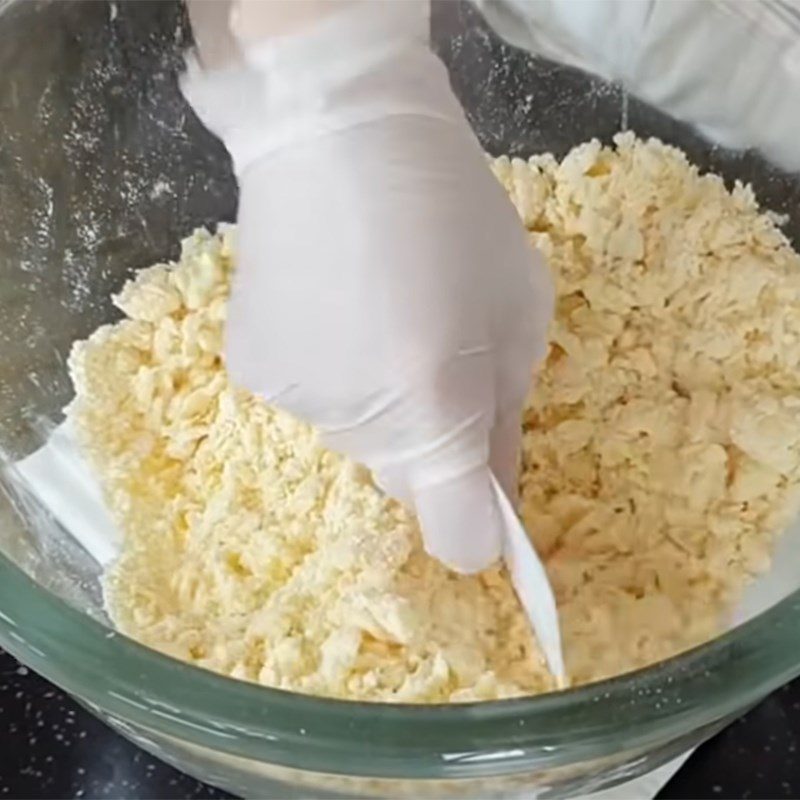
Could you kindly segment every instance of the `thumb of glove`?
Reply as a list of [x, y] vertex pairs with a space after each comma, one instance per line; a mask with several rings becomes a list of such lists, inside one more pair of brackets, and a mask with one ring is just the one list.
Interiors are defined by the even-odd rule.
[[480, 465], [468, 471], [442, 481], [416, 487], [413, 491], [414, 504], [421, 524], [423, 540], [427, 552], [458, 572], [470, 574], [484, 569], [503, 556], [520, 601], [536, 634], [546, 660], [559, 685], [564, 685], [565, 673], [556, 605], [546, 572], [508, 498], [488, 466]]
[[481, 465], [449, 479], [417, 487], [413, 491], [413, 501], [421, 524], [423, 539], [427, 552], [455, 571], [470, 574], [486, 568], [501, 557], [503, 550], [503, 523], [496, 500], [491, 473], [487, 465]]
[[[476, 344], [476, 338], [470, 347], [462, 347], [454, 357], [437, 356], [426, 366], [398, 367], [393, 374], [394, 384], [375, 391], [360, 391], [348, 399], [338, 399], [330, 389], [332, 378], [316, 388], [300, 387], [280, 397], [280, 404], [317, 425], [325, 445], [369, 466], [379, 486], [390, 495], [409, 505], [417, 514], [426, 551], [458, 573], [475, 573], [500, 560], [503, 552], [503, 530], [489, 465], [491, 428], [495, 416], [494, 385], [494, 349], [487, 344]], [[411, 360], [432, 358], [426, 342], [414, 343], [415, 328], [402, 342], [412, 350]], [[352, 391], [353, 381], [345, 382], [345, 391]]]

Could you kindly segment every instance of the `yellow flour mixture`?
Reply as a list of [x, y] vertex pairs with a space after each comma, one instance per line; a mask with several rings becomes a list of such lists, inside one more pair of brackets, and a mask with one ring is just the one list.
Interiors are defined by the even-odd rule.
[[[564, 158], [497, 159], [492, 166], [555, 275], [558, 299], [549, 355], [534, 384], [524, 421], [521, 513], [553, 582], [559, 604], [568, 672], [575, 683], [594, 680], [663, 659], [716, 634], [746, 581], [767, 567], [774, 539], [797, 508], [800, 468], [800, 260], [768, 214], [760, 213], [750, 188], [738, 185], [729, 193], [716, 175], [701, 176], [679, 150], [624, 134], [609, 149], [590, 141]], [[414, 516], [375, 489], [364, 469], [320, 448], [311, 429], [229, 384], [221, 360], [222, 332], [233, 259], [230, 228], [215, 235], [200, 230], [184, 242], [180, 262], [142, 270], [114, 301], [129, 319], [102, 328], [73, 349], [70, 364], [77, 395], [68, 411], [126, 542], [121, 556], [106, 578], [106, 597], [111, 616], [123, 632], [154, 648], [227, 675], [297, 691], [355, 699], [420, 702], [486, 699], [547, 691], [553, 686], [503, 569], [472, 577], [455, 576], [424, 554]]]

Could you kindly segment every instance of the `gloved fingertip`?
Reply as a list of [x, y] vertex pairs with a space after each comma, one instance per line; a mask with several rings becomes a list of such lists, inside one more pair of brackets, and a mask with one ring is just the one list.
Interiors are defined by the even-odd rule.
[[502, 522], [494, 499], [489, 468], [484, 466], [454, 478], [438, 483], [414, 487], [414, 502], [421, 526], [425, 550], [457, 573], [471, 574], [486, 569], [500, 559], [502, 552]]

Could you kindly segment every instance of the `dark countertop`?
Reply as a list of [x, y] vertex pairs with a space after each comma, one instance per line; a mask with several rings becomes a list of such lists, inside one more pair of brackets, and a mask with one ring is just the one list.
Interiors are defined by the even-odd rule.
[[[225, 798], [229, 795], [201, 783], [156, 760], [115, 733], [57, 689], [0, 650], [0, 798], [38, 798], [111, 798], [125, 800], [156, 797], [171, 800]], [[660, 798], [794, 798], [800, 791], [800, 679], [767, 698], [761, 705], [699, 749], [661, 792]]]

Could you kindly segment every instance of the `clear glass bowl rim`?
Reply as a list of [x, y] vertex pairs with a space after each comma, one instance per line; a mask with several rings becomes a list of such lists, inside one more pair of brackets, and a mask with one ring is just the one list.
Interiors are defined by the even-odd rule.
[[656, 747], [743, 710], [800, 673], [800, 590], [758, 616], [704, 645], [656, 665], [603, 682], [536, 697], [468, 704], [430, 706], [356, 702], [312, 697], [237, 681], [169, 658], [116, 633], [44, 589], [5, 557], [0, 555], [0, 645], [37, 672], [66, 691], [120, 719], [197, 745], [257, 761], [316, 772], [390, 778], [463, 778], [515, 773], [577, 763], [623, 751]]

